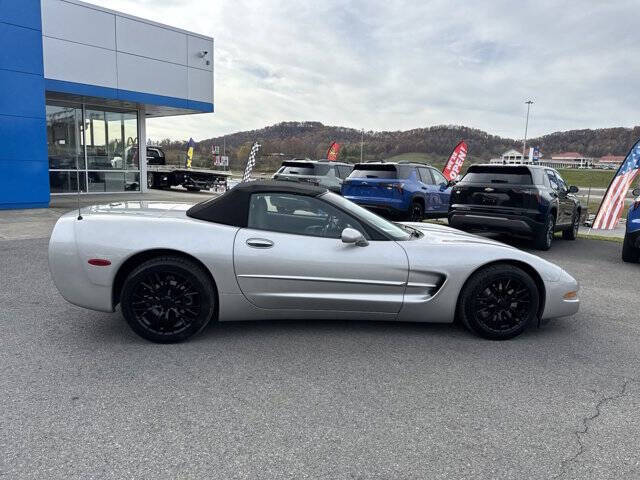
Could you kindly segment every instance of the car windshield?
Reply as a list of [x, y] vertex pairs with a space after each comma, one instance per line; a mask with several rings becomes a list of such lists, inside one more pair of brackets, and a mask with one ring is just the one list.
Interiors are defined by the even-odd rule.
[[359, 219], [371, 225], [380, 230], [396, 241], [402, 241], [412, 239], [412, 234], [368, 210], [348, 200], [341, 196], [330, 192], [328, 192], [321, 195], [321, 199], [325, 200]]

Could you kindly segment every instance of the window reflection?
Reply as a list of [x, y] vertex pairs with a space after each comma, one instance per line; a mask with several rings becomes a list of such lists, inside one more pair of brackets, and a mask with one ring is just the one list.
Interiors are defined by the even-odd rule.
[[85, 106], [84, 111], [80, 105], [51, 100], [47, 100], [46, 110], [47, 122], [47, 131], [51, 193], [68, 193], [77, 191], [79, 181], [81, 192], [105, 192], [140, 191], [140, 180], [138, 150], [138, 135], [137, 112], [91, 106]]

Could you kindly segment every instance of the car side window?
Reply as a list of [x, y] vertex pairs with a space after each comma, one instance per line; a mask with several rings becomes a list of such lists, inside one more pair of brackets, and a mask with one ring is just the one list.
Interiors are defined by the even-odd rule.
[[339, 239], [343, 229], [349, 227], [358, 230], [367, 238], [369, 238], [363, 226], [356, 220], [347, 214], [327, 203], [314, 197], [285, 193], [257, 193], [251, 195], [248, 220], [247, 224], [248, 228], [284, 233]]
[[431, 174], [428, 168], [424, 167], [418, 167], [417, 169], [419, 173], [422, 183], [426, 184], [427, 185], [433, 185], [435, 184]]
[[557, 171], [554, 171], [554, 176], [555, 174], [556, 179], [561, 190], [568, 190], [567, 184]]
[[350, 172], [350, 170], [345, 166], [339, 165], [335, 167], [338, 174], [337, 175], [339, 178], [344, 179], [347, 177]]
[[560, 186], [554, 172], [551, 170], [545, 170], [550, 184], [552, 189], [557, 191], [560, 190]]
[[448, 183], [445, 177], [438, 171], [434, 169], [429, 169], [431, 172], [434, 178], [435, 184], [438, 185], [444, 184], [448, 184]]

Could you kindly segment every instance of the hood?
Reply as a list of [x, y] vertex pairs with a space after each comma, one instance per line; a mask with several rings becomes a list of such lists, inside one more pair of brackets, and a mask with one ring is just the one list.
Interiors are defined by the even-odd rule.
[[[96, 205], [81, 208], [81, 212], [82, 216], [95, 216], [99, 215], [137, 217], [184, 217], [187, 210], [194, 205], [187, 203], [166, 202], [158, 201], [123, 201], [106, 204]], [[67, 215], [77, 215], [77, 209], [66, 214]]]
[[425, 241], [429, 243], [467, 244], [473, 244], [494, 245], [511, 249], [516, 248], [496, 240], [464, 232], [441, 224], [417, 222], [399, 222], [402, 224], [420, 230], [425, 236], [418, 241]]

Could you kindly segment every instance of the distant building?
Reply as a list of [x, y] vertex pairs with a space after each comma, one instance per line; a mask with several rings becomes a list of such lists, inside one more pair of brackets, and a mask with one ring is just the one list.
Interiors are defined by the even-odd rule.
[[539, 164], [545, 166], [561, 169], [574, 168], [592, 168], [595, 160], [591, 157], [587, 157], [577, 152], [565, 152], [563, 153], [552, 154], [550, 159], [539, 160]]
[[617, 156], [610, 154], [608, 154], [599, 158], [594, 164], [595, 168], [606, 169], [618, 169], [626, 157], [622, 156]]
[[522, 153], [514, 149], [510, 149], [502, 154], [500, 158], [495, 158], [490, 160], [490, 164], [527, 164], [531, 163], [528, 157], [529, 156], [523, 157]]

